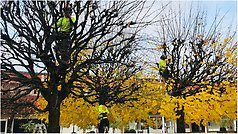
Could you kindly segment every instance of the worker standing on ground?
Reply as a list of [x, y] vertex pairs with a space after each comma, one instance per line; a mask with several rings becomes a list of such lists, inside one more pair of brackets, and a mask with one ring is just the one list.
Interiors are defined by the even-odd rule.
[[101, 104], [100, 106], [99, 104], [98, 110], [99, 114], [99, 118], [100, 122], [98, 128], [99, 126], [99, 133], [103, 133], [105, 132], [103, 131], [108, 132], [109, 128], [109, 122], [108, 117], [109, 111], [107, 107], [106, 108], [105, 104]]

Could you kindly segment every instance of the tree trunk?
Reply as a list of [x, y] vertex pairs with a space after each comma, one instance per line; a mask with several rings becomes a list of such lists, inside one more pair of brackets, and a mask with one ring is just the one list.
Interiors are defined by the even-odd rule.
[[183, 107], [182, 110], [178, 111], [177, 112], [178, 115], [180, 115], [180, 118], [177, 119], [177, 133], [185, 133], [185, 126], [184, 117], [184, 113], [183, 109], [184, 111]]
[[115, 133], [115, 128], [113, 128], [113, 133]]
[[7, 126], [7, 133], [13, 133], [13, 129], [11, 128], [15, 127], [13, 125], [13, 118], [12, 118], [8, 119], [8, 120], [6, 124]]
[[[192, 123], [192, 132], [205, 132], [205, 128], [201, 123], [200, 126], [195, 123]], [[201, 130], [200, 128], [201, 126]]]
[[49, 113], [48, 117], [49, 121], [47, 132], [50, 133], [60, 133], [60, 124], [59, 126], [60, 118], [60, 103], [57, 89], [55, 92], [55, 93], [52, 94], [52, 98], [51, 96], [49, 103], [48, 101], [49, 105]]
[[192, 123], [192, 132], [199, 132], [200, 130], [199, 131], [199, 127], [196, 123]]

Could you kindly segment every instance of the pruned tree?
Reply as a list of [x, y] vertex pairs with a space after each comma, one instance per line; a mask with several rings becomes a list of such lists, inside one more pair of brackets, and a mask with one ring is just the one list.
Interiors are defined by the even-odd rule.
[[[111, 128], [119, 128], [123, 133], [123, 129], [127, 127], [130, 122], [141, 122], [149, 124], [151, 126], [156, 126], [155, 122], [151, 120], [149, 114], [156, 114], [160, 105], [160, 103], [164, 96], [165, 88], [161, 88], [161, 83], [154, 79], [141, 79], [142, 75], [141, 73], [137, 74], [137, 77], [129, 78], [123, 82], [120, 76], [120, 81], [117, 75], [114, 75], [118, 78], [113, 78], [109, 81], [107, 81], [105, 77], [108, 77], [112, 72], [108, 73], [102, 78], [100, 82], [101, 87], [100, 88], [104, 94], [103, 96], [105, 103], [109, 108], [110, 112], [108, 115], [108, 120], [109, 118]], [[97, 126], [99, 122], [98, 117], [98, 107], [100, 99], [102, 94], [97, 90], [92, 89], [96, 83], [94, 77], [87, 81], [93, 86], [84, 85], [85, 89], [83, 90], [86, 91], [92, 90], [95, 94], [91, 93], [92, 97], [88, 98], [87, 102], [81, 98], [76, 98], [72, 95], [68, 96], [61, 104], [61, 108], [60, 125], [63, 127], [68, 127], [73, 124], [76, 125], [82, 129], [86, 129], [90, 126]], [[47, 102], [42, 98], [37, 101], [37, 105], [44, 107], [47, 105]], [[135, 90], [134, 88], [124, 88], [129, 87], [135, 83], [135, 79], [138, 85], [140, 85], [139, 90]], [[49, 115], [46, 113], [40, 113], [36, 115], [40, 119], [44, 119]], [[122, 70], [118, 70], [117, 72], [124, 71]], [[107, 82], [110, 86], [106, 86]], [[122, 90], [128, 90], [123, 92], [121, 92]], [[111, 82], [117, 80], [117, 82]], [[132, 95], [131, 92], [135, 92]], [[116, 99], [111, 99], [115, 97]], [[122, 98], [118, 100], [117, 98]], [[104, 73], [100, 73], [101, 75]], [[138, 77], [140, 78], [138, 81]], [[48, 120], [45, 121], [48, 122]]]
[[[214, 85], [219, 84], [223, 81], [235, 82], [236, 76], [236, 64], [235, 66], [236, 59], [235, 55], [231, 55], [231, 53], [235, 53], [236, 49], [236, 43], [234, 42], [236, 35], [236, 31], [232, 31], [232, 27], [228, 27], [227, 32], [222, 31], [221, 25], [225, 15], [221, 16], [218, 12], [215, 16], [213, 22], [209, 17], [209, 22], [205, 12], [199, 8], [197, 10], [191, 5], [190, 10], [182, 10], [180, 7], [178, 11], [171, 9], [167, 13], [162, 15], [163, 20], [159, 23], [158, 30], [158, 38], [157, 42], [160, 54], [167, 56], [168, 67], [170, 74], [169, 80], [164, 81], [171, 87], [167, 88], [167, 91], [170, 96], [176, 97], [180, 97], [184, 99], [189, 96], [193, 96], [202, 91], [203, 88], [207, 89], [208, 85], [213, 87], [208, 89], [210, 94], [212, 94], [216, 91], [221, 93], [225, 92], [225, 87], [215, 88]], [[176, 110], [178, 117], [177, 122], [177, 132], [185, 133], [184, 112], [184, 107], [182, 106]], [[187, 90], [192, 87], [193, 90]]]
[[[87, 96], [91, 96], [91, 97], [87, 99], [85, 97], [85, 100], [92, 104], [96, 103], [110, 105], [117, 103], [124, 103], [122, 102], [133, 100], [133, 98], [130, 98], [134, 92], [136, 92], [139, 88], [138, 82], [137, 81], [138, 79], [136, 75], [140, 70], [141, 72], [141, 67], [137, 65], [136, 64], [136, 60], [137, 58], [132, 56], [130, 53], [136, 51], [132, 49], [136, 48], [137, 47], [135, 45], [134, 48], [124, 48], [122, 54], [119, 54], [121, 50], [117, 49], [110, 49], [107, 53], [105, 58], [108, 58], [115, 61], [115, 62], [92, 65], [92, 66], [89, 72], [85, 77], [81, 77], [81, 79], [78, 79], [79, 83], [79, 89], [81, 89], [80, 93], [81, 92], [86, 92]], [[74, 92], [74, 95], [77, 96], [79, 92]], [[133, 44], [132, 42], [129, 44]], [[120, 62], [116, 62], [117, 61], [121, 61]], [[117, 56], [114, 55], [116, 54]]]
[[[50, 1], [6, 1], [2, 3], [1, 12], [1, 36], [2, 40], [1, 57], [2, 69], [1, 67], [2, 83], [6, 83], [12, 81], [19, 83], [19, 86], [9, 90], [1, 90], [1, 92], [7, 92], [17, 90], [19, 91], [15, 94], [3, 99], [11, 102], [15, 102], [20, 98], [29, 94], [34, 90], [39, 94], [30, 102], [20, 102], [20, 105], [30, 106], [41, 112], [49, 111], [49, 121], [48, 132], [60, 132], [59, 122], [60, 112], [60, 104], [69, 94], [73, 94], [86, 99], [88, 98], [87, 94], [79, 87], [75, 83], [84, 81], [83, 78], [96, 68], [105, 63], [116, 64], [122, 63], [123, 59], [128, 56], [133, 52], [131, 48], [135, 47], [138, 37], [138, 33], [146, 26], [152, 23], [156, 17], [150, 18], [149, 11], [154, 3], [145, 6], [145, 1], [106, 1], [102, 2], [96, 1], [76, 1], [72, 3], [63, 1], [56, 2]], [[52, 35], [60, 34], [56, 24], [57, 20], [63, 15], [63, 7], [71, 5], [73, 12], [76, 19], [73, 25], [70, 35], [70, 41], [64, 42], [60, 39], [56, 39], [51, 43]], [[40, 95], [49, 103], [45, 109], [40, 109], [35, 107], [34, 103]], [[69, 48], [57, 53], [56, 48]], [[31, 77], [24, 76], [20, 71], [27, 72]], [[43, 81], [38, 77], [43, 73], [45, 77]], [[50, 28], [53, 24], [57, 27], [54, 29]], [[23, 89], [17, 87], [27, 87]], [[147, 13], [142, 11], [146, 9]]]

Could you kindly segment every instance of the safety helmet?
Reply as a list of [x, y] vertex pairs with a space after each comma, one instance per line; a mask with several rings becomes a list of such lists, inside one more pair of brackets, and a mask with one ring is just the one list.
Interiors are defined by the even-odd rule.
[[63, 9], [64, 13], [65, 13], [68, 14], [66, 13], [71, 14], [72, 12], [72, 10], [70, 6], [65, 7]]
[[167, 57], [164, 55], [163, 54], [160, 58], [160, 59], [165, 60]]

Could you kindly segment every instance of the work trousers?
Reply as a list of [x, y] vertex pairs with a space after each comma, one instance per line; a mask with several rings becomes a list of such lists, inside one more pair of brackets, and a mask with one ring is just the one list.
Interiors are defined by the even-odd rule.
[[99, 129], [99, 133], [104, 133], [104, 129], [106, 126], [109, 130], [109, 120], [106, 118], [100, 120]]
[[44, 50], [46, 54], [48, 54], [51, 48], [51, 46], [54, 41], [56, 42], [56, 46], [54, 48], [55, 53], [56, 51], [56, 56], [58, 57], [59, 55], [61, 62], [64, 62], [64, 64], [68, 64], [67, 63], [70, 57], [68, 52], [69, 48], [70, 41], [70, 37], [69, 33], [64, 33], [60, 32], [58, 33], [52, 34], [46, 41], [45, 50]]
[[55, 41], [59, 41], [59, 43], [56, 43], [55, 49], [58, 51], [62, 52], [62, 53], [68, 50], [69, 46], [69, 44], [70, 38], [69, 33], [64, 33], [58, 32], [60, 33], [55, 33], [50, 36], [46, 41], [45, 46], [45, 50], [44, 50], [47, 55], [49, 51], [50, 51], [52, 43]]
[[170, 76], [170, 73], [168, 69], [167, 68], [163, 71], [160, 71], [160, 75], [165, 79], [167, 80]]

